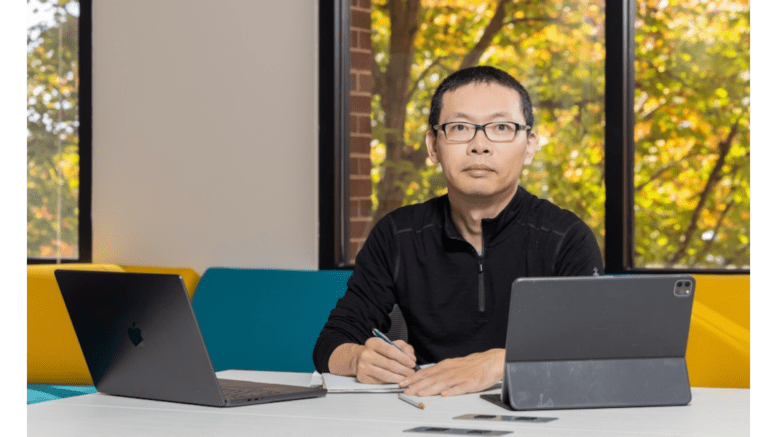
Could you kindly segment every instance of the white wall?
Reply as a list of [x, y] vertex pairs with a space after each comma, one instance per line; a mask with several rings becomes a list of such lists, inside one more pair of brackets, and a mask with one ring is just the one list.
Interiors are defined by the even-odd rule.
[[317, 4], [315, 0], [273, 1], [239, 0], [202, 1], [180, 0], [135, 0], [131, 1], [96, 1], [93, 7], [93, 184], [94, 262], [124, 264], [192, 267], [201, 273], [210, 266], [316, 269], [318, 248]]

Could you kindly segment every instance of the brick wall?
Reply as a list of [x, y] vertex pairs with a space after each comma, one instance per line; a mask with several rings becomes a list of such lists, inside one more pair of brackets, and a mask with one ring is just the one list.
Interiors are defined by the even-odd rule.
[[371, 0], [352, 0], [351, 6], [350, 51], [351, 60], [350, 71], [350, 154], [349, 158], [350, 208], [350, 216], [349, 221], [350, 229], [348, 254], [350, 264], [363, 245], [370, 227], [372, 210], [370, 170], [371, 166], [370, 155], [371, 128], [370, 105], [372, 85], [371, 71], [373, 59], [371, 40], [371, 23], [370, 16]]

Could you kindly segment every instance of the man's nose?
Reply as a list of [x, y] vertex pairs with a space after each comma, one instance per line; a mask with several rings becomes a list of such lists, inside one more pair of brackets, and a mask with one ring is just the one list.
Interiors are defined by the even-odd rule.
[[491, 152], [491, 148], [492, 146], [490, 141], [487, 137], [483, 128], [478, 128], [473, 139], [471, 141], [469, 147], [470, 153], [479, 154], [487, 154]]

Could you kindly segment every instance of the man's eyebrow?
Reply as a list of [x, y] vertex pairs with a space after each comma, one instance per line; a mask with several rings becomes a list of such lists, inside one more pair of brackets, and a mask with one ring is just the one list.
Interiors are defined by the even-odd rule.
[[461, 118], [470, 119], [469, 115], [465, 113], [461, 112], [458, 112], [451, 114], [451, 118]]
[[[468, 120], [472, 120], [472, 119], [471, 115], [463, 112], [456, 112], [450, 115], [451, 118], [463, 118]], [[492, 114], [487, 118], [491, 118], [491, 119], [499, 117], [510, 117], [508, 116], [512, 115], [506, 112], [497, 112]]]

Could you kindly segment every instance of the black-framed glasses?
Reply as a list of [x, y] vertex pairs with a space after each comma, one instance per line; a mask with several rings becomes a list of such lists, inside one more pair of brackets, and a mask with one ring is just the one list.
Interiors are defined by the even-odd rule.
[[482, 130], [487, 138], [493, 142], [511, 142], [516, 136], [518, 131], [525, 130], [530, 131], [532, 126], [506, 121], [489, 122], [482, 125], [466, 122], [450, 122], [439, 125], [433, 126], [434, 131], [442, 130], [447, 140], [451, 142], [469, 142], [474, 138], [478, 130]]

